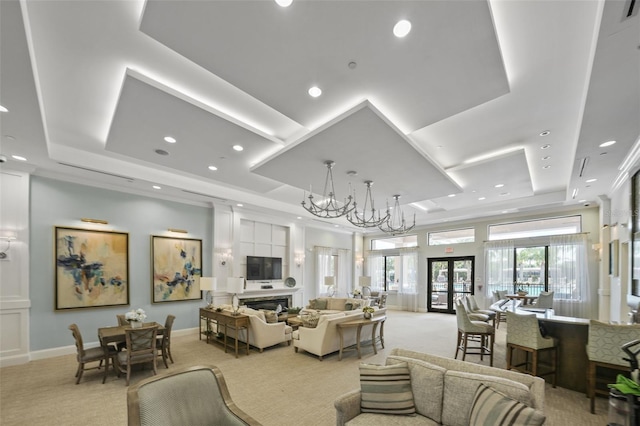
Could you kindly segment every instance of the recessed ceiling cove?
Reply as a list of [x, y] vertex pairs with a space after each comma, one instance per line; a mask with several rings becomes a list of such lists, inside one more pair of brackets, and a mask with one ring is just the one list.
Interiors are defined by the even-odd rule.
[[[272, 1], [163, 1], [149, 0], [146, 4], [140, 30], [188, 59], [306, 127], [316, 126], [318, 119], [359, 100], [370, 99], [404, 131], [408, 133], [496, 98], [510, 91], [488, 1], [297, 1], [289, 8], [282, 8]], [[391, 31], [399, 19], [409, 19], [413, 25], [410, 34], [403, 38], [396, 38]], [[322, 89], [322, 97], [311, 99], [307, 92], [312, 85]]]
[[[112, 123], [106, 145], [106, 150], [143, 161], [238, 187], [250, 188], [259, 192], [268, 192], [281, 184], [247, 172], [252, 163], [264, 158], [279, 148], [279, 144], [213, 114], [135, 78], [128, 74], [125, 79]], [[178, 140], [173, 145], [164, 141], [164, 136], [170, 136]], [[237, 152], [232, 147], [237, 144], [244, 147], [243, 152]], [[158, 155], [158, 150], [166, 151], [167, 155]], [[217, 167], [216, 171], [208, 170], [209, 165]]]
[[440, 197], [447, 194], [460, 192], [460, 188], [440, 169], [427, 158], [374, 107], [365, 101], [277, 153], [254, 168], [253, 172], [307, 191], [312, 187], [314, 193], [322, 195], [326, 173], [325, 161], [334, 160], [333, 176], [338, 200], [346, 196], [350, 185], [357, 192], [360, 202], [364, 201], [365, 181], [370, 179], [374, 182], [372, 191], [378, 208], [384, 208], [384, 199], [392, 203], [394, 194], [401, 195], [401, 204]]

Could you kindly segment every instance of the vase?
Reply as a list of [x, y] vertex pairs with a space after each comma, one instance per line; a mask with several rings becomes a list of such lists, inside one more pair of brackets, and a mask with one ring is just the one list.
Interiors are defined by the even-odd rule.
[[143, 324], [141, 321], [130, 321], [131, 328], [141, 328]]

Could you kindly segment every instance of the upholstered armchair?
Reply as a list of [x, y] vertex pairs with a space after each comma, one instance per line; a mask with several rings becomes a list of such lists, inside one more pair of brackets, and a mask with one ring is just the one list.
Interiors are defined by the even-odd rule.
[[261, 424], [236, 406], [232, 400], [222, 373], [216, 366], [197, 366], [183, 369], [160, 376], [156, 376], [146, 379], [131, 387], [127, 392], [128, 420], [128, 426], [161, 426], [188, 425], [211, 426], [218, 425], [237, 426], [242, 425], [257, 426]]

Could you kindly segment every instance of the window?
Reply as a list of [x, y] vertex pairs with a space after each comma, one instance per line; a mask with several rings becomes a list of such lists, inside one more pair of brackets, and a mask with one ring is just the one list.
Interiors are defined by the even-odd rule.
[[471, 243], [475, 241], [475, 228], [466, 228], [468, 229], [449, 230], [445, 231], [433, 232], [428, 233], [428, 246], [443, 245], [465, 243]]
[[400, 293], [416, 293], [417, 283], [417, 252], [413, 251], [386, 255], [379, 253], [370, 254], [368, 262], [368, 273], [372, 278], [372, 289], [380, 291], [396, 291]]
[[488, 233], [490, 241], [512, 239], [536, 237], [557, 235], [576, 234], [581, 232], [581, 216], [571, 216], [555, 218], [548, 218], [529, 221], [490, 225]]
[[371, 244], [371, 250], [378, 250], [393, 249], [411, 247], [417, 247], [417, 235], [409, 235], [407, 236], [398, 236], [389, 238], [379, 239], [372, 239]]

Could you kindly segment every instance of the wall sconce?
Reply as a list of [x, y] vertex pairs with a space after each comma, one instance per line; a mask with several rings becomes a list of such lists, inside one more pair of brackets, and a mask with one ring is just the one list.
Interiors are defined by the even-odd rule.
[[364, 259], [362, 258], [364, 257], [357, 257], [356, 260], [356, 266], [358, 269], [362, 267]]
[[233, 258], [231, 249], [223, 249], [219, 254], [220, 262], [221, 266], [226, 266], [227, 262], [232, 260]]
[[90, 223], [99, 224], [103, 224], [105, 225], [109, 223], [108, 221], [99, 219], [85, 218], [83, 218], [79, 219], [83, 222]]
[[602, 247], [600, 243], [594, 243], [596, 244], [592, 244], [592, 249], [597, 251], [601, 250]]
[[297, 253], [295, 256], [295, 263], [297, 267], [299, 267], [304, 263], [305, 257], [304, 253]]
[[7, 253], [10, 249], [10, 247], [11, 241], [16, 239], [18, 234], [14, 231], [4, 230], [0, 232], [0, 240], [5, 240], [6, 242], [6, 248], [1, 249], [0, 254], [0, 260], [8, 259], [6, 258], [8, 257]]

